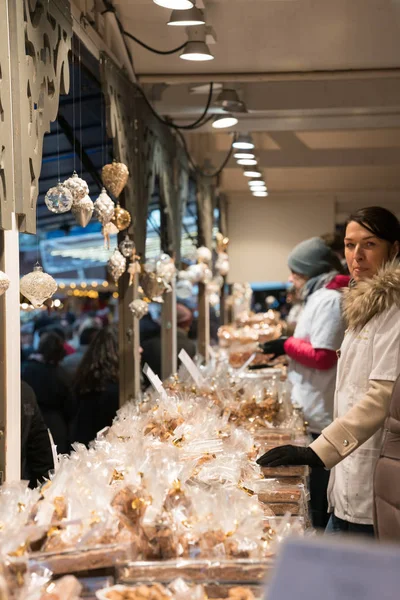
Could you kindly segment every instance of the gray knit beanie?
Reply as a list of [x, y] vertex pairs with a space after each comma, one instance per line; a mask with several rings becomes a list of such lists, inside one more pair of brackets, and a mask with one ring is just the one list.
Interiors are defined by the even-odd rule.
[[291, 271], [311, 278], [330, 271], [333, 269], [333, 257], [332, 252], [320, 237], [313, 237], [298, 244], [291, 252], [288, 258], [288, 265]]

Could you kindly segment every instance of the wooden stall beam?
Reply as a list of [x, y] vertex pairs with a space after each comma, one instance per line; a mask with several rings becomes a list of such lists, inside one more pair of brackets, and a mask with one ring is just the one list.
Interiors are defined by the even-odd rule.
[[176, 286], [174, 281], [171, 285], [172, 291], [168, 293], [164, 294], [164, 303], [162, 307], [161, 334], [161, 340], [162, 374], [162, 379], [164, 380], [177, 372], [177, 322], [176, 299]]

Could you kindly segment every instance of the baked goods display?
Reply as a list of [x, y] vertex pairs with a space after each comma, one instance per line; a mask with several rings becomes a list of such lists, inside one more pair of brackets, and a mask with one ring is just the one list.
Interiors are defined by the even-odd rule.
[[[166, 382], [162, 392], [149, 391], [139, 403], [127, 403], [120, 410], [111, 427], [100, 432], [89, 448], [76, 443], [70, 456], [60, 456], [56, 470], [45, 484], [34, 490], [29, 489], [26, 482], [6, 484], [0, 488], [0, 556], [8, 600], [30, 600], [26, 587], [33, 572], [35, 581], [42, 581], [42, 600], [57, 600], [60, 588], [64, 597], [76, 600], [80, 593], [73, 580], [59, 580], [58, 588], [48, 587], [49, 577], [98, 571], [120, 564], [120, 583], [126, 587], [109, 589], [105, 598], [145, 600], [183, 599], [182, 590], [172, 589], [170, 583], [180, 578], [189, 582], [185, 594], [191, 593], [191, 586], [203, 586], [204, 597], [254, 600], [253, 590], [240, 587], [249, 576], [263, 578], [283, 539], [292, 534], [303, 535], [307, 521], [307, 471], [301, 467], [260, 468], [255, 459], [272, 446], [289, 443], [307, 443], [301, 411], [291, 406], [286, 382], [276, 375], [266, 378], [262, 375], [246, 380], [229, 366], [229, 357], [223, 352], [204, 369], [195, 384], [185, 370]], [[260, 319], [254, 316], [232, 328], [234, 335], [259, 336], [267, 327], [274, 328], [277, 336], [280, 325], [276, 314]], [[171, 571], [167, 581], [160, 579], [160, 564]], [[212, 592], [203, 574], [214, 574]], [[145, 578], [154, 569], [151, 585]], [[131, 581], [134, 570], [141, 575]]]

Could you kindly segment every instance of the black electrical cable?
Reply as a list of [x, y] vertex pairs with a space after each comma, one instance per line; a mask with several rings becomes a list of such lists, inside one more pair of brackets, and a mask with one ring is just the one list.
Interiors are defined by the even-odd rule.
[[207, 114], [211, 104], [213, 92], [213, 83], [210, 83], [210, 89], [207, 104], [203, 113], [196, 121], [188, 125], [179, 125], [167, 119], [162, 118], [157, 112], [154, 108], [150, 102], [141, 86], [137, 86], [137, 89], [142, 96], [146, 103], [148, 107], [157, 120], [163, 124], [177, 130], [183, 129], [184, 130], [190, 130], [198, 128], [210, 121], [213, 117], [211, 116], [203, 121], [204, 118]]
[[[189, 162], [194, 170], [198, 173], [206, 177], [211, 178], [218, 177], [229, 161], [233, 152], [233, 144], [220, 167], [213, 173], [209, 174], [204, 172], [194, 161], [191, 156], [185, 139], [180, 130], [191, 130], [199, 128], [211, 120], [212, 115], [203, 121], [208, 111], [211, 104], [213, 91], [213, 84], [211, 81], [209, 95], [206, 107], [202, 115], [193, 123], [189, 125], [178, 125], [168, 120], [162, 118], [153, 107], [147, 97], [143, 89], [138, 84], [137, 89], [141, 94], [152, 114], [158, 121], [165, 125], [175, 129], [181, 141]], [[145, 44], [124, 30], [122, 25], [117, 15], [116, 9], [109, 0], [102, 0], [107, 8], [101, 14], [112, 12], [114, 13], [120, 30], [122, 35], [126, 35], [149, 50], [161, 54], [171, 54], [177, 52], [184, 47], [186, 43], [180, 47], [172, 51], [158, 51]], [[133, 68], [133, 60], [126, 43], [125, 44], [126, 49]]]
[[156, 49], [150, 46], [136, 37], [132, 34], [122, 29], [123, 36], [124, 35], [131, 39], [138, 44], [147, 50], [159, 55], [171, 55], [178, 52], [184, 48], [188, 44], [185, 42], [178, 47], [171, 50], [164, 50], [166, 51]]
[[[105, 14], [109, 12], [114, 13], [117, 23], [119, 29], [122, 34], [123, 32], [123, 27], [121, 22], [118, 16], [116, 9], [110, 0], [103, 0], [104, 5], [107, 6], [105, 10], [101, 12], [101, 15]], [[122, 35], [122, 40], [133, 70], [136, 76], [133, 58], [130, 50], [128, 45], [126, 41]]]

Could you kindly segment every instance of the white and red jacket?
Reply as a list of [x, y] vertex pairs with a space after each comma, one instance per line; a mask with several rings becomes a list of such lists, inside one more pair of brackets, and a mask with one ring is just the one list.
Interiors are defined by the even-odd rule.
[[292, 384], [292, 401], [302, 406], [312, 433], [319, 433], [332, 422], [336, 375], [337, 357], [336, 352], [341, 346], [346, 328], [342, 312], [342, 297], [341, 290], [349, 285], [349, 276], [337, 275], [323, 288], [316, 291], [309, 296], [297, 324], [294, 335], [285, 342], [285, 352], [290, 357], [289, 379]]

